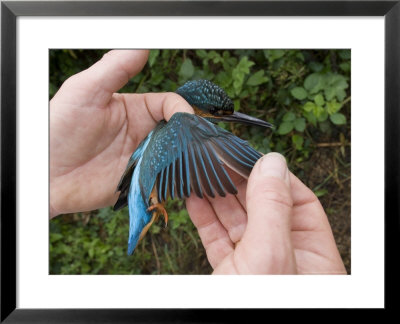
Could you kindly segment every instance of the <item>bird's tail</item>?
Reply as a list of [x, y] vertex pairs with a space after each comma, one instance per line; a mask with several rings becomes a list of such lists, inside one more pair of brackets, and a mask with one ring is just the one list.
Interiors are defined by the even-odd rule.
[[138, 179], [140, 168], [140, 160], [137, 166], [134, 171], [129, 192], [128, 197], [128, 201], [130, 221], [129, 233], [128, 246], [128, 255], [131, 255], [139, 242], [147, 231], [152, 222], [152, 213], [147, 210], [147, 206], [143, 200], [141, 193]]

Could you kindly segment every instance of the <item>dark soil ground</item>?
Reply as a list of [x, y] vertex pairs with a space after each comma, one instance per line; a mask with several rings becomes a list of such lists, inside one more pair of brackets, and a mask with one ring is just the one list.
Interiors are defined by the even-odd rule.
[[307, 186], [313, 189], [322, 184], [327, 193], [319, 198], [326, 212], [340, 253], [344, 262], [348, 274], [351, 274], [351, 200], [350, 149], [349, 145], [345, 148], [339, 145], [335, 147], [324, 146], [316, 148], [310, 160], [304, 163], [304, 177], [299, 176]]

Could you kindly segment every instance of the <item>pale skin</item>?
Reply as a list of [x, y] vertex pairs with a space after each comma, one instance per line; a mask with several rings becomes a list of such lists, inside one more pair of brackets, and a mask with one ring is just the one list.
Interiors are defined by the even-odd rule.
[[[168, 120], [176, 111], [193, 113], [193, 109], [184, 99], [173, 93], [115, 94], [132, 77], [141, 71], [148, 58], [148, 50], [122, 50], [108, 52], [102, 59], [90, 68], [68, 79], [50, 102], [50, 217], [65, 213], [93, 210], [114, 204], [118, 196], [115, 190], [129, 158], [142, 139], [163, 119]], [[298, 273], [345, 274], [346, 271], [335, 243], [327, 217], [318, 199], [303, 183], [288, 170], [284, 158], [275, 152], [265, 156], [257, 162], [248, 181], [230, 171], [239, 192], [237, 196], [198, 199], [194, 194], [186, 202], [189, 214], [198, 231], [215, 274], [294, 274]]]

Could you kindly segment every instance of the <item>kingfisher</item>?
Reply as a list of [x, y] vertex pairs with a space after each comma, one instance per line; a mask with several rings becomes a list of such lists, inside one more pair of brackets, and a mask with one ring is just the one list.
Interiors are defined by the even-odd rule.
[[265, 127], [273, 127], [268, 122], [234, 111], [234, 104], [224, 90], [209, 80], [196, 80], [187, 82], [175, 91], [181, 96], [193, 107], [195, 114], [183, 113], [175, 113], [168, 122], [164, 121], [159, 122], [156, 126], [139, 145], [132, 155], [122, 176], [116, 190], [120, 192], [118, 199], [114, 206], [115, 211], [128, 205], [130, 221], [129, 225], [128, 255], [131, 255], [152, 224], [157, 220], [159, 216], [163, 216], [166, 225], [168, 221], [168, 215], [164, 207], [165, 200], [170, 199], [188, 197], [193, 193], [202, 198], [206, 195], [213, 198], [217, 195], [224, 197], [228, 194], [237, 194], [237, 189], [227, 172], [227, 167], [247, 179], [255, 163], [262, 155], [243, 140], [217, 125], [218, 122], [234, 122]]

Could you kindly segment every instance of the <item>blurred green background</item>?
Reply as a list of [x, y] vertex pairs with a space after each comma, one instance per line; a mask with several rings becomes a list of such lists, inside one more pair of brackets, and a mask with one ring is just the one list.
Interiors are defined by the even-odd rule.
[[[235, 109], [273, 123], [276, 128], [272, 131], [257, 127], [221, 123], [220, 125], [240, 137], [249, 141], [253, 147], [262, 152], [278, 151], [286, 157], [290, 168], [320, 199], [329, 218], [338, 247], [348, 272], [350, 274], [350, 145], [351, 141], [350, 122], [350, 82], [351, 50], [292, 50], [272, 49], [268, 50], [151, 50], [148, 62], [142, 72], [130, 80], [119, 92], [157, 92], [174, 91], [186, 81], [196, 79], [208, 79], [222, 87], [234, 101]], [[212, 272], [200, 240], [185, 208], [184, 201], [168, 201], [167, 208], [169, 216], [168, 228], [164, 229], [162, 220], [153, 225], [132, 256], [127, 256], [128, 224], [128, 208], [113, 213], [112, 207], [83, 213], [61, 215], [50, 221], [50, 274], [208, 274]], [[107, 50], [69, 50], [50, 50], [49, 96], [50, 100], [68, 77], [87, 68], [100, 59]]]

